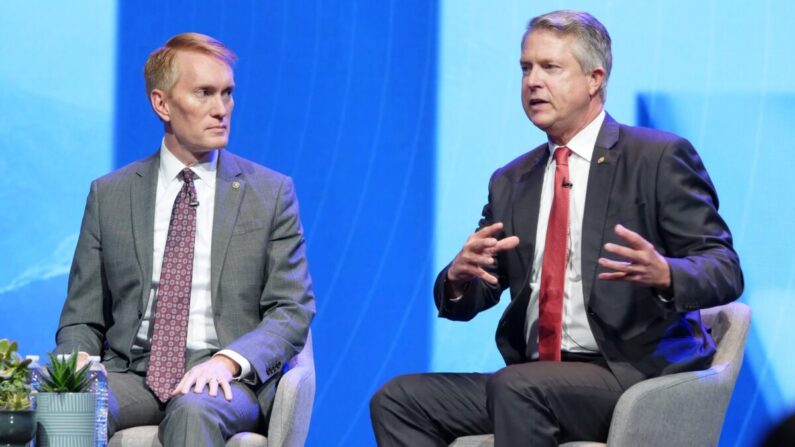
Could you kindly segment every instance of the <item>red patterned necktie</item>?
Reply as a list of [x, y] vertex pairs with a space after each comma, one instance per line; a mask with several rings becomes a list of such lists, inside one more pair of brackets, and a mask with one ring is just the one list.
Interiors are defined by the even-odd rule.
[[542, 273], [539, 303], [539, 333], [538, 351], [540, 360], [560, 361], [561, 357], [562, 322], [563, 299], [567, 258], [567, 247], [569, 216], [569, 201], [570, 189], [568, 160], [572, 150], [566, 147], [558, 147], [554, 154], [556, 165], [554, 185], [554, 196], [548, 222], [542, 268]]
[[161, 402], [166, 402], [185, 372], [186, 343], [190, 302], [196, 228], [196, 194], [193, 178], [193, 172], [186, 167], [181, 173], [184, 183], [174, 202], [163, 258], [159, 286], [154, 307], [154, 324], [151, 343], [151, 350], [147, 375], [147, 383]]

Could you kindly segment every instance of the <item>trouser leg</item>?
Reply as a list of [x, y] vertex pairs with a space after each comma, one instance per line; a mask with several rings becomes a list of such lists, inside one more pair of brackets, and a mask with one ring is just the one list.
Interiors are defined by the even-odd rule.
[[224, 446], [227, 439], [239, 432], [254, 431], [262, 424], [259, 406], [255, 393], [247, 386], [238, 382], [232, 382], [233, 400], [227, 401], [220, 389], [216, 397], [209, 396], [207, 388], [201, 393], [191, 393], [176, 396], [167, 402], [164, 420], [160, 423], [159, 437], [162, 444], [169, 447], [190, 446]]
[[108, 433], [109, 439], [117, 431], [130, 427], [146, 425], [159, 425], [165, 414], [165, 405], [160, 403], [145, 383], [145, 377], [132, 372], [122, 373], [111, 372], [107, 375], [109, 391], [108, 396]]
[[370, 403], [373, 428], [379, 446], [446, 446], [458, 437], [479, 434], [494, 433], [496, 447], [520, 445], [555, 446], [559, 443], [576, 440], [602, 441], [606, 439], [613, 410], [623, 388], [600, 358], [590, 362], [534, 362], [509, 366], [493, 374], [422, 374], [397, 377], [386, 384], [373, 397]]
[[571, 441], [606, 441], [614, 407], [623, 390], [620, 384], [606, 366], [598, 363], [566, 362], [533, 362], [509, 366], [491, 376], [487, 385], [487, 404], [489, 416], [494, 422], [495, 447], [522, 445], [543, 446], [556, 446], [560, 443]]
[[373, 397], [370, 402], [371, 418], [378, 446], [405, 446], [409, 447], [446, 446], [458, 436], [491, 432], [492, 427], [486, 408], [486, 387], [489, 375], [485, 374], [467, 374], [440, 373], [408, 375], [396, 377], [382, 387]]

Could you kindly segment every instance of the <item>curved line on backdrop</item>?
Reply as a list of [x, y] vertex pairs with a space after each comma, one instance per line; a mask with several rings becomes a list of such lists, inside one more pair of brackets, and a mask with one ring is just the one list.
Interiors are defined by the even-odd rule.
[[[340, 438], [339, 445], [347, 445], [347, 441], [363, 412], [369, 409], [369, 399], [383, 380], [382, 376], [398, 343], [404, 340], [403, 332], [410, 316], [422, 318], [427, 317], [424, 313], [417, 315], [410, 312], [415, 306], [419, 296], [425, 296], [430, 298], [428, 291], [429, 285], [428, 281], [433, 254], [433, 249], [429, 246], [424, 260], [418, 264], [418, 269], [409, 305], [404, 307], [403, 314], [377, 371], [372, 375], [373, 379], [366, 391], [365, 399], [355, 399], [359, 404], [346, 431]], [[427, 99], [435, 82], [432, 68], [435, 64], [433, 56], [436, 46], [432, 44], [436, 37], [432, 30], [426, 30], [426, 62], [420, 96], [419, 111], [415, 123], [411, 147], [410, 157], [396, 209], [397, 213], [389, 232], [387, 247], [391, 247], [401, 219], [414, 171], [421, 138], [423, 125], [427, 122], [426, 115], [430, 114], [432, 119], [435, 114], [435, 109], [430, 109]], [[369, 304], [373, 299], [373, 295], [378, 291], [376, 286], [383, 272], [386, 256], [382, 256], [376, 275], [365, 301]], [[433, 2], [428, 2], [431, 15], [434, 6]]]
[[[362, 184], [356, 209], [353, 214], [346, 239], [341, 252], [341, 262], [338, 262], [330, 283], [329, 290], [333, 290], [342, 273], [342, 266], [346, 265], [345, 259], [352, 245], [354, 238], [359, 232], [355, 230], [358, 226], [373, 173], [373, 168], [381, 135], [385, 113], [385, 106], [392, 62], [394, 20], [394, 0], [390, 0], [389, 7], [389, 17], [386, 35], [384, 75], [382, 79], [381, 90], [379, 97], [379, 106], [373, 140], [370, 148], [364, 180]], [[370, 300], [361, 300], [362, 306], [358, 307], [358, 316], [350, 331], [344, 346], [335, 356], [336, 361], [330, 373], [327, 377], [327, 383], [333, 383], [338, 373], [345, 363], [345, 357], [356, 339], [353, 335], [358, 330], [366, 316], [370, 306]], [[325, 387], [317, 400], [319, 405], [330, 388]], [[380, 261], [377, 275], [379, 275], [387, 256], [382, 255]], [[370, 284], [378, 283], [374, 280]]]

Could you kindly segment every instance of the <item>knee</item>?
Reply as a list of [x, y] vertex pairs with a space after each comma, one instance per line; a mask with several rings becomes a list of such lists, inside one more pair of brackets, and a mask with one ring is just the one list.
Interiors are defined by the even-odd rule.
[[391, 412], [400, 407], [404, 407], [410, 399], [414, 385], [419, 379], [419, 375], [405, 375], [393, 378], [385, 384], [374, 394], [370, 400], [370, 410], [373, 417], [379, 416], [386, 412]]
[[526, 400], [529, 399], [539, 399], [543, 398], [543, 379], [532, 376], [528, 377], [527, 370], [520, 367], [508, 366], [494, 373], [489, 379], [487, 383], [487, 402], [489, 408], [493, 408], [494, 403], [501, 402], [512, 401], [518, 399]]
[[168, 419], [173, 419], [202, 420], [212, 413], [212, 404], [209, 400], [214, 398], [204, 393], [196, 393], [191, 392], [173, 398], [166, 413]]

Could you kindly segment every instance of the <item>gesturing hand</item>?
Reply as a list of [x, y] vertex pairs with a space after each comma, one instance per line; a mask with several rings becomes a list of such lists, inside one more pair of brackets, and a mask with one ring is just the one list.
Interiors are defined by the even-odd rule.
[[223, 355], [216, 355], [210, 359], [191, 368], [185, 375], [176, 387], [172, 392], [172, 397], [181, 394], [189, 394], [191, 387], [195, 393], [202, 393], [205, 387], [209, 386], [209, 395], [215, 397], [219, 387], [222, 389], [224, 396], [228, 402], [232, 400], [232, 391], [230, 383], [235, 375], [239, 373], [240, 366], [230, 358]]
[[606, 251], [627, 259], [627, 261], [619, 261], [603, 258], [598, 259], [599, 265], [614, 271], [599, 273], [598, 278], [604, 280], [621, 280], [657, 288], [663, 290], [671, 286], [670, 268], [666, 259], [655, 250], [652, 244], [636, 233], [620, 225], [616, 225], [615, 232], [620, 238], [628, 243], [629, 247], [608, 243], [604, 247]]
[[447, 273], [447, 279], [451, 290], [454, 294], [459, 295], [465, 283], [475, 278], [479, 278], [491, 284], [498, 284], [498, 279], [483, 268], [495, 264], [494, 256], [499, 252], [515, 248], [519, 243], [519, 238], [515, 235], [498, 240], [493, 236], [502, 230], [503, 224], [499, 222], [480, 229], [469, 237], [461, 250], [454, 259]]

